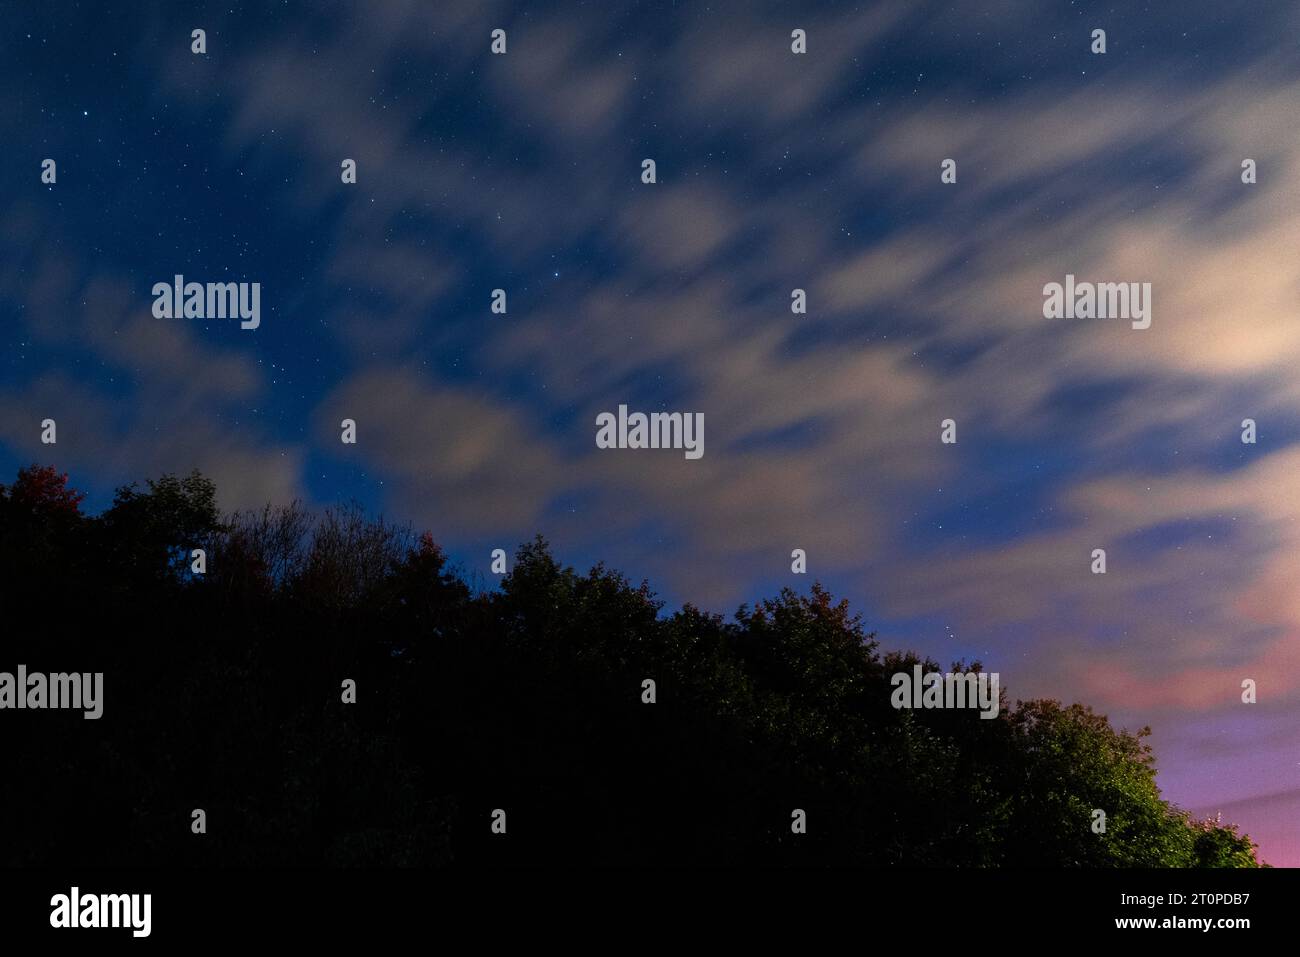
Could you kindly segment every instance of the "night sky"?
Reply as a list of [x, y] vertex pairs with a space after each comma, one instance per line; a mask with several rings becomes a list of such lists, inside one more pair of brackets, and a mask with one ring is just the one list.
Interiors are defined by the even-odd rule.
[[[1151, 724], [1164, 796], [1189, 809], [1242, 823], [1271, 864], [1300, 866], [1300, 97], [1296, 4], [991, 2], [827, 4], [322, 2], [303, 3], [6, 4], [0, 23], [0, 481], [32, 461], [65, 469], [98, 512], [122, 483], [198, 468], [217, 482], [225, 509], [300, 499], [316, 507], [348, 500], [433, 533], [457, 563], [491, 587], [490, 552], [545, 533], [560, 559], [583, 569], [603, 559], [675, 606], [687, 600], [718, 612], [818, 579], [859, 609], [886, 649], [909, 647], [942, 662], [980, 658], [1015, 699], [1044, 696], [1088, 703], [1130, 730]], [[706, 454], [596, 448], [595, 417], [618, 409], [704, 413]], [[179, 273], [191, 281], [261, 283], [261, 327], [244, 331], [237, 320], [153, 317], [151, 287]], [[1065, 279], [1153, 284], [1151, 329], [1119, 319], [1044, 319], [1043, 286]], [[57, 420], [58, 445], [40, 444], [42, 419]], [[791, 574], [792, 549], [807, 551], [808, 575]], [[340, 442], [341, 419], [357, 421], [357, 444]], [[1107, 549], [1107, 574], [1091, 573], [1092, 549]], [[1258, 421], [1258, 443], [1241, 442], [1242, 419]], [[940, 422], [956, 420], [957, 444], [940, 443]], [[507, 31], [506, 55], [489, 52], [494, 28]], [[1244, 678], [1258, 682], [1258, 704], [1241, 703]], [[807, 31], [807, 54], [791, 53], [793, 29]], [[794, 288], [807, 290], [807, 314], [791, 312]], [[57, 161], [57, 183], [41, 183], [43, 159]], [[957, 160], [957, 183], [940, 182], [945, 158]], [[191, 53], [193, 29], [206, 30], [207, 53]], [[507, 291], [507, 314], [490, 311], [496, 288]], [[644, 158], [656, 161], [657, 183], [641, 182]], [[1245, 158], [1256, 160], [1258, 182], [1241, 182]], [[357, 183], [340, 181], [346, 158], [357, 161]], [[1106, 53], [1090, 52], [1095, 28], [1106, 30]]]

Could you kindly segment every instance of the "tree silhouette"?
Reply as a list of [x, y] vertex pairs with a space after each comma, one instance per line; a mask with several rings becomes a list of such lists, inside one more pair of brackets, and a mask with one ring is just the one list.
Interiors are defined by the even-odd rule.
[[[298, 504], [220, 517], [214, 485], [197, 473], [122, 488], [102, 516], [85, 516], [66, 476], [33, 466], [0, 491], [0, 593], [12, 661], [51, 671], [103, 671], [105, 717], [26, 711], [8, 714], [7, 762], [25, 772], [0, 792], [0, 811], [14, 826], [0, 849], [0, 863], [344, 865], [660, 864], [1155, 867], [1257, 866], [1254, 844], [1230, 825], [1194, 819], [1160, 798], [1146, 734], [1118, 731], [1088, 707], [1043, 700], [1003, 704], [992, 721], [961, 709], [895, 710], [890, 704], [891, 674], [940, 666], [909, 653], [884, 654], [847, 605], [816, 584], [806, 596], [790, 589], [726, 618], [688, 605], [668, 615], [646, 582], [635, 585], [601, 564], [583, 574], [561, 564], [540, 537], [522, 546], [496, 591], [473, 591], [430, 536], [344, 506], [315, 517]], [[209, 834], [193, 837], [188, 814], [198, 806], [208, 813]], [[208, 572], [190, 575], [187, 555], [199, 546], [208, 552]], [[507, 810], [509, 840], [490, 834], [492, 809]], [[790, 829], [795, 808], [807, 813], [807, 833]], [[357, 703], [342, 703], [343, 680], [356, 682]], [[655, 704], [641, 701], [646, 678], [655, 681]], [[1103, 834], [1092, 827], [1098, 809], [1107, 815]], [[951, 672], [981, 671], [958, 661]]]

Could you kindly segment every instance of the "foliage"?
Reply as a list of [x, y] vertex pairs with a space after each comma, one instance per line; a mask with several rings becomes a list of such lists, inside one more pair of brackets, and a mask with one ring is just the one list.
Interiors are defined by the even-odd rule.
[[[1192, 819], [1160, 798], [1145, 729], [1130, 735], [1083, 705], [1027, 700], [986, 721], [972, 711], [892, 709], [890, 674], [940, 666], [909, 653], [883, 654], [849, 607], [816, 584], [806, 596], [789, 589], [725, 619], [688, 605], [668, 615], [645, 582], [635, 585], [601, 564], [582, 575], [557, 561], [542, 538], [522, 545], [498, 590], [475, 593], [428, 534], [367, 517], [356, 505], [313, 516], [298, 504], [220, 517], [214, 485], [197, 473], [123, 488], [102, 516], [84, 516], [65, 476], [33, 466], [0, 491], [0, 594], [10, 632], [6, 658], [35, 668], [105, 672], [105, 717], [12, 712], [6, 762], [25, 773], [0, 794], [0, 815], [27, 826], [9, 831], [0, 864], [479, 864], [518, 863], [1159, 867], [1257, 866], [1253, 843], [1232, 826]], [[487, 825], [495, 807], [508, 809], [510, 841], [494, 840]], [[189, 811], [205, 808], [211, 828], [204, 841], [189, 840]], [[199, 546], [209, 552], [206, 575], [184, 574], [186, 555]], [[807, 811], [808, 833], [791, 834], [791, 809]], [[344, 678], [357, 681], [357, 704], [340, 703]], [[656, 681], [655, 705], [641, 703], [645, 678]], [[1106, 810], [1105, 834], [1092, 832], [1093, 809]]]

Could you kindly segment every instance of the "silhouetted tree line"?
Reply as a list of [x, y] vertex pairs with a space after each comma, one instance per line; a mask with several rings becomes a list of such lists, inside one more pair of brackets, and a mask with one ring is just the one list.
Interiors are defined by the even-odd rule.
[[[0, 711], [5, 776], [0, 864], [440, 865], [571, 864], [627, 865], [1256, 866], [1254, 844], [1230, 826], [1196, 820], [1159, 798], [1147, 733], [1118, 731], [1084, 705], [1029, 700], [984, 721], [975, 710], [894, 710], [889, 676], [918, 662], [914, 654], [881, 654], [856, 615], [817, 585], [805, 596], [788, 589], [727, 619], [689, 605], [667, 616], [651, 591], [600, 565], [581, 575], [557, 562], [541, 538], [521, 548], [498, 590], [475, 594], [431, 539], [346, 506], [313, 516], [297, 505], [221, 517], [213, 484], [196, 473], [123, 488], [103, 515], [88, 516], [64, 475], [33, 465], [0, 491], [0, 586], [5, 638], [0, 670], [104, 672], [104, 715], [90, 722], [78, 712]], [[207, 834], [190, 833], [194, 808], [207, 811]], [[193, 548], [207, 550], [206, 574], [190, 571]], [[807, 834], [790, 832], [794, 808], [807, 811]], [[506, 810], [507, 834], [490, 833], [491, 813]], [[642, 680], [656, 680], [657, 703], [642, 704]], [[357, 703], [341, 702], [342, 681], [357, 682]], [[1091, 830], [1094, 807], [1107, 812], [1105, 834]]]

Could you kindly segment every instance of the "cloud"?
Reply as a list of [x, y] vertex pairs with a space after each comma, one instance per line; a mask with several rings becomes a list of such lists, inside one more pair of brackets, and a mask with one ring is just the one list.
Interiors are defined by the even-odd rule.
[[[537, 426], [488, 397], [460, 388], [430, 382], [412, 369], [395, 368], [364, 368], [338, 386], [323, 402], [315, 415], [319, 443], [336, 446], [335, 455], [362, 455], [394, 488], [390, 501], [402, 514], [443, 533], [480, 534], [505, 529], [523, 529], [535, 521], [560, 482], [563, 466], [546, 444], [533, 436]], [[358, 445], [345, 447], [340, 441], [340, 421], [349, 417], [357, 423]]]
[[[88, 266], [79, 255], [31, 239], [56, 233], [48, 215], [21, 200], [0, 216], [0, 254], [20, 267], [0, 280], [0, 302], [17, 315], [15, 337], [29, 338], [34, 356], [15, 368], [0, 392], [0, 441], [22, 462], [56, 463], [83, 486], [132, 482], [167, 472], [185, 474], [196, 468], [218, 483], [220, 505], [231, 510], [301, 497], [302, 448], [277, 441], [258, 425], [239, 421], [240, 409], [264, 396], [268, 386], [255, 361], [237, 349], [206, 344], [199, 336], [204, 321], [160, 320], [152, 317], [149, 290], [104, 266]], [[58, 439], [56, 445], [42, 445], [40, 422], [55, 419]], [[94, 375], [74, 375], [72, 369], [94, 369]], [[36, 281], [23, 282], [27, 270]]]
[[[124, 484], [169, 473], [186, 475], [195, 468], [217, 483], [219, 506], [226, 510], [260, 507], [268, 502], [286, 502], [301, 495], [302, 451], [291, 446], [277, 447], [245, 429], [234, 429], [207, 411], [165, 401], [165, 392], [146, 391], [124, 400], [78, 382], [61, 373], [47, 373], [18, 386], [0, 391], [0, 441], [14, 454], [29, 462], [51, 463], [72, 473], [74, 484], [85, 488], [86, 482]], [[57, 444], [42, 445], [40, 423], [49, 417], [57, 423]]]

